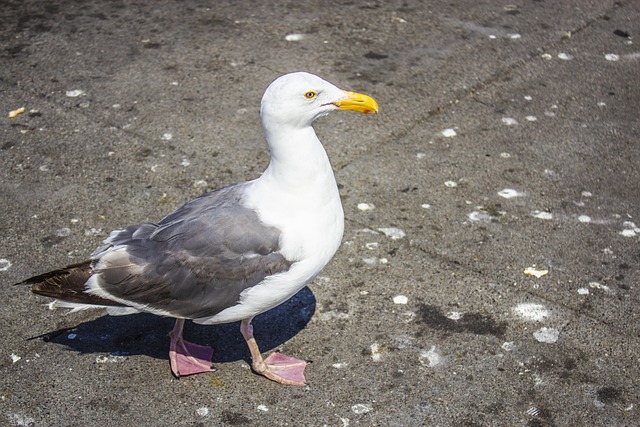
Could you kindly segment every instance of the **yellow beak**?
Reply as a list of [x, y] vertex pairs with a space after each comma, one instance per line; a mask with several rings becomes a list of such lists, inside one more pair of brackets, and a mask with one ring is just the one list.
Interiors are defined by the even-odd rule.
[[341, 100], [334, 103], [339, 109], [346, 110], [352, 110], [363, 113], [367, 114], [372, 113], [377, 113], [379, 108], [377, 102], [372, 98], [366, 95], [354, 92], [342, 91], [347, 97], [347, 99]]

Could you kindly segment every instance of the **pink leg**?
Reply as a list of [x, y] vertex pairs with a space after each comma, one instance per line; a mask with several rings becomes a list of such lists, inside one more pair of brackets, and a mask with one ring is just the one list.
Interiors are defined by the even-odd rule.
[[241, 321], [241, 332], [249, 347], [252, 358], [252, 367], [255, 372], [281, 384], [301, 386], [305, 386], [304, 370], [308, 362], [285, 355], [278, 352], [271, 353], [267, 358], [263, 360], [257, 344], [253, 336], [253, 327], [251, 324], [251, 319]]
[[185, 341], [182, 336], [185, 319], [176, 319], [176, 323], [170, 334], [170, 350], [169, 355], [170, 363], [173, 374], [177, 377], [206, 372], [216, 371], [212, 368], [211, 359], [214, 351], [209, 347], [195, 344]]

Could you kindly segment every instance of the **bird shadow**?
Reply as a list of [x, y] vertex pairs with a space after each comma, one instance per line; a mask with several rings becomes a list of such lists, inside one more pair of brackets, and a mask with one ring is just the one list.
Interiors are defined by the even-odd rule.
[[[173, 328], [174, 320], [144, 313], [124, 316], [112, 316], [106, 315], [93, 320], [81, 323], [73, 327], [60, 329], [29, 339], [37, 339], [65, 346], [71, 350], [83, 353], [108, 353], [114, 355], [145, 355], [159, 359], [168, 359], [169, 343], [168, 333]], [[283, 344], [302, 330], [311, 319], [315, 311], [316, 301], [314, 294], [309, 288], [305, 287], [283, 304], [255, 317], [253, 322], [255, 338], [262, 352], [266, 352]], [[199, 325], [192, 322], [187, 322], [184, 329], [184, 336], [189, 342], [214, 347], [213, 363], [221, 363], [241, 360], [250, 361], [248, 348], [240, 332], [240, 322], [216, 325]]]

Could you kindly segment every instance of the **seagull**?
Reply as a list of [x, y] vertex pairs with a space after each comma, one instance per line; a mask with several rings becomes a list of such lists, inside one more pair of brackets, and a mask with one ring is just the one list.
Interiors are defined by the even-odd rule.
[[344, 228], [344, 216], [338, 189], [329, 159], [312, 126], [315, 120], [335, 110], [350, 110], [366, 114], [378, 112], [377, 101], [366, 95], [345, 91], [314, 75], [301, 71], [280, 76], [269, 85], [261, 101], [261, 119], [270, 154], [269, 167], [256, 179], [224, 187], [190, 200], [156, 223], [144, 223], [113, 231], [86, 261], [27, 279], [21, 283], [29, 285], [34, 293], [54, 298], [58, 306], [77, 310], [100, 307], [112, 316], [145, 312], [177, 319], [170, 333], [169, 359], [172, 372], [177, 377], [212, 371], [212, 348], [185, 341], [182, 328], [189, 318], [199, 324], [217, 324], [241, 321], [240, 331], [249, 347], [254, 372], [282, 384], [305, 386], [304, 370], [308, 362], [276, 352], [263, 359], [253, 334], [252, 318], [288, 300], [317, 276], [332, 258], [340, 245]]

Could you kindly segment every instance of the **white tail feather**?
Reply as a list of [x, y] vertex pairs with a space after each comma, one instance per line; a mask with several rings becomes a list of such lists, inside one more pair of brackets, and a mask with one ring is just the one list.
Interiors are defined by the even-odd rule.
[[56, 299], [52, 302], [47, 304], [50, 310], [54, 310], [59, 308], [70, 309], [72, 310], [65, 314], [68, 314], [84, 310], [91, 309], [102, 308], [106, 308], [105, 306], [93, 305], [89, 304], [75, 303]]
[[107, 314], [114, 316], [129, 315], [141, 312], [133, 307], [128, 307], [108, 306], [76, 303], [60, 300], [54, 300], [53, 302], [46, 304], [51, 311], [59, 308], [72, 309], [65, 314], [77, 312], [90, 309], [106, 309]]

